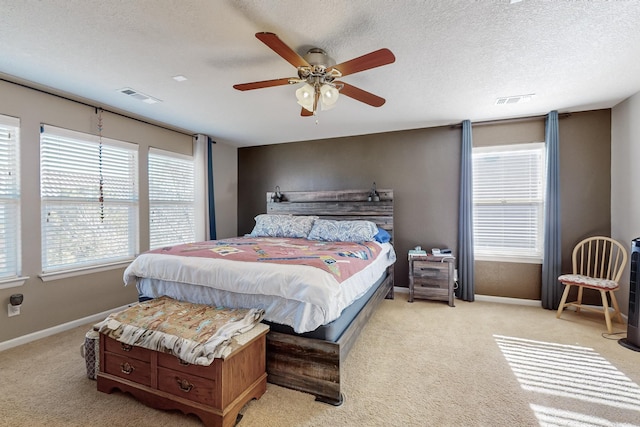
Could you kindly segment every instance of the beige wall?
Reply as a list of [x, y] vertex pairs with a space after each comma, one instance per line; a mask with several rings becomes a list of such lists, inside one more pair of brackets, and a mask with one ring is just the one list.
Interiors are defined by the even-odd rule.
[[[122, 279], [123, 268], [69, 278], [44, 282], [39, 277], [41, 255], [39, 169], [39, 128], [41, 123], [88, 133], [97, 134], [97, 116], [94, 108], [0, 80], [0, 114], [18, 117], [21, 121], [21, 186], [22, 196], [21, 215], [22, 259], [23, 275], [30, 277], [23, 286], [0, 290], [0, 343], [5, 341], [109, 310], [136, 301], [137, 297], [135, 286], [124, 287]], [[146, 176], [147, 153], [150, 146], [186, 154], [192, 154], [192, 137], [106, 112], [103, 115], [103, 136], [135, 143], [139, 145], [140, 195], [140, 250], [148, 249], [149, 234], [148, 213], [148, 184]], [[23, 293], [24, 300], [20, 316], [8, 317], [6, 309], [9, 297], [12, 293]]]
[[[395, 245], [398, 255], [396, 267], [396, 286], [408, 286], [406, 254], [409, 249], [417, 245], [425, 247], [449, 247], [455, 252], [457, 248], [457, 233], [459, 173], [461, 129], [457, 127], [440, 127], [353, 137], [244, 148], [238, 149], [238, 234], [250, 232], [254, 224], [253, 217], [265, 211], [265, 193], [279, 184], [281, 191], [368, 188], [374, 180], [380, 188], [393, 188], [395, 198]], [[575, 114], [560, 120], [560, 141], [563, 243], [563, 270], [570, 270], [570, 252], [574, 244], [584, 236], [594, 233], [610, 234], [610, 109]], [[478, 262], [476, 266], [477, 272], [476, 292], [480, 294], [532, 299], [540, 299], [540, 265], [530, 264]], [[474, 145], [521, 142], [544, 141], [544, 119], [479, 126], [473, 128]]]
[[237, 147], [225, 142], [226, 141], [216, 139], [212, 150], [214, 178], [214, 190], [216, 221], [216, 230], [218, 239], [233, 237], [237, 236], [237, 209], [238, 201], [237, 197], [238, 177], [238, 164]]
[[[611, 197], [612, 237], [618, 240], [630, 250], [631, 246], [631, 240], [640, 237], [640, 198], [638, 166], [640, 159], [640, 92], [613, 108], [612, 121]], [[621, 280], [620, 289], [617, 293], [617, 297], [621, 310], [628, 314], [629, 302], [629, 289], [630, 271], [628, 263]]]

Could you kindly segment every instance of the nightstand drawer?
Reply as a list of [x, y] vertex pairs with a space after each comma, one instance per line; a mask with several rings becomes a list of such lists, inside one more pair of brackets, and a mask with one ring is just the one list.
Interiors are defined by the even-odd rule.
[[437, 287], [424, 286], [414, 286], [414, 297], [419, 298], [439, 300], [448, 300], [449, 296], [449, 291], [448, 287], [441, 288]]
[[448, 281], [448, 276], [449, 262], [433, 262], [416, 260], [414, 261], [413, 270], [414, 278], [426, 278], [436, 280], [441, 280]]

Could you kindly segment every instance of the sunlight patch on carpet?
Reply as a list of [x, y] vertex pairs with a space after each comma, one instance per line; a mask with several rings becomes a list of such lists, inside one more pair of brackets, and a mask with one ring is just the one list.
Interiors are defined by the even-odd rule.
[[625, 409], [640, 411], [640, 387], [632, 381], [591, 348], [544, 342], [498, 335], [494, 335], [495, 340], [523, 389], [550, 395], [565, 397]]
[[558, 426], [575, 426], [612, 427], [638, 427], [634, 424], [612, 422], [603, 418], [592, 416], [571, 411], [562, 410], [534, 404], [529, 404], [541, 426], [545, 427]]

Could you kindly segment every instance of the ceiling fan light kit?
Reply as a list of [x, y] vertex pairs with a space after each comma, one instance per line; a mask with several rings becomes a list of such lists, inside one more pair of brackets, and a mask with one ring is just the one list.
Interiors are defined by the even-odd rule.
[[321, 101], [322, 109], [327, 110], [332, 109], [335, 105], [338, 99], [339, 95], [339, 91], [336, 87], [329, 84], [325, 84], [320, 87], [321, 97], [320, 96]]
[[341, 92], [345, 96], [375, 107], [379, 107], [385, 103], [384, 99], [354, 86], [335, 80], [344, 76], [395, 62], [395, 57], [389, 49], [381, 49], [336, 65], [323, 49], [315, 48], [310, 49], [304, 57], [300, 56], [283, 42], [273, 33], [263, 32], [255, 34], [257, 38], [288, 62], [297, 68], [297, 77], [284, 78], [233, 85], [235, 89], [243, 91], [282, 85], [305, 83], [295, 93], [298, 104], [302, 106], [301, 116], [308, 116], [315, 115], [319, 106], [323, 111], [334, 108]]
[[296, 97], [298, 101], [298, 104], [309, 111], [313, 112], [313, 108], [315, 93], [315, 91], [313, 87], [307, 83], [302, 86], [296, 90]]

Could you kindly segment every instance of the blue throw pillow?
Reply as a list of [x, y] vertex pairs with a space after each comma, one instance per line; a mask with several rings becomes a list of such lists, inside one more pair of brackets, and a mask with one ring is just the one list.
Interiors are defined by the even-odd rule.
[[375, 240], [380, 243], [385, 243], [390, 242], [391, 237], [389, 233], [385, 230], [380, 228], [378, 228], [378, 232], [374, 237]]

